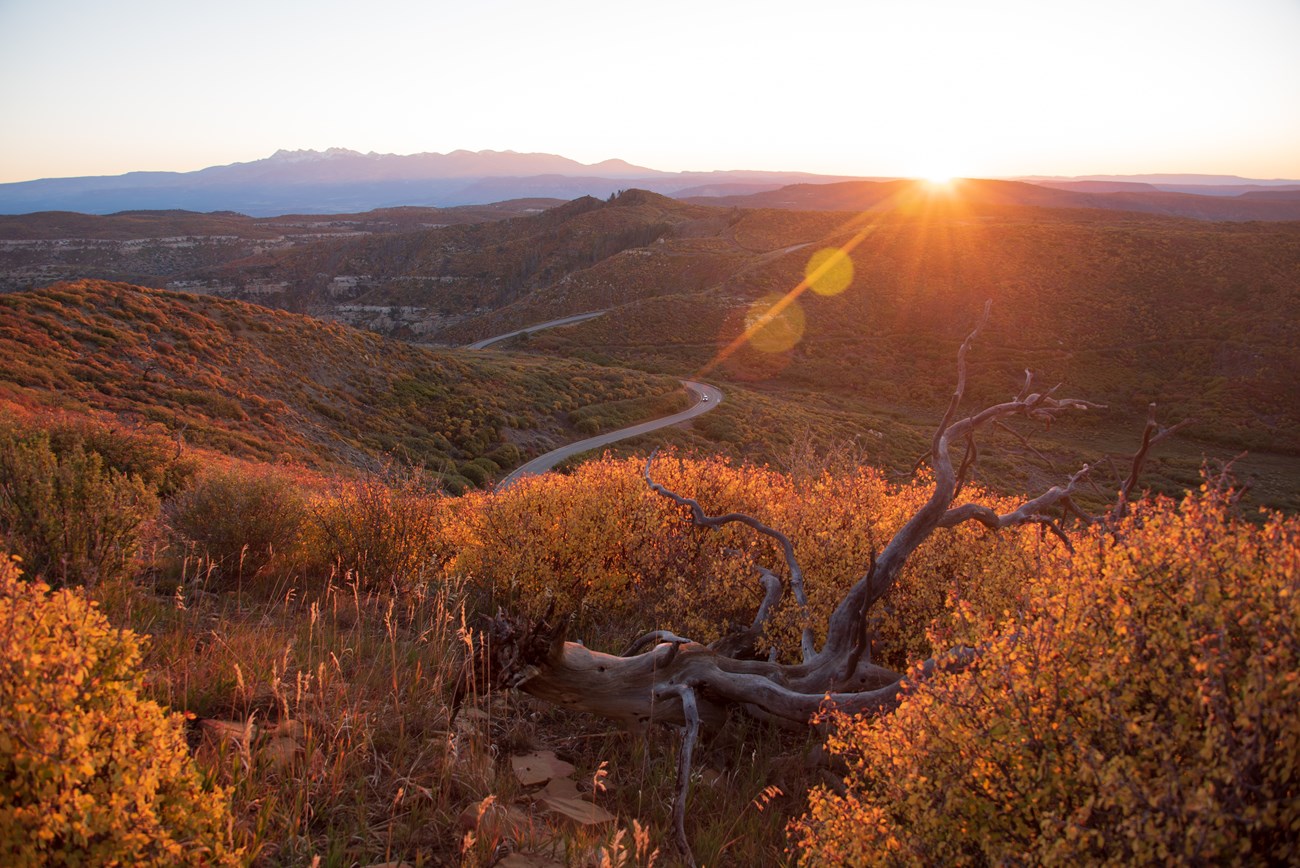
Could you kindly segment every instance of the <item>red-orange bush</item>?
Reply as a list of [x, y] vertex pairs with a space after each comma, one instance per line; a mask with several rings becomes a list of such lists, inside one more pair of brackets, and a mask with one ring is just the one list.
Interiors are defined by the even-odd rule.
[[167, 504], [166, 512], [171, 529], [181, 543], [212, 563], [216, 569], [207, 579], [218, 588], [250, 587], [265, 583], [291, 567], [297, 558], [307, 521], [306, 501], [303, 492], [287, 473], [267, 466], [213, 470], [200, 477]]
[[[447, 569], [464, 575], [504, 604], [541, 612], [554, 597], [558, 613], [577, 613], [579, 630], [607, 624], [625, 640], [632, 631], [666, 627], [707, 643], [734, 626], [748, 626], [763, 595], [754, 567], [758, 563], [785, 573], [780, 550], [772, 540], [736, 523], [716, 531], [692, 528], [686, 511], [646, 487], [640, 459], [605, 459], [580, 465], [571, 475], [530, 478], [494, 495], [473, 494], [459, 500], [449, 512]], [[683, 495], [696, 498], [710, 514], [744, 511], [790, 535], [805, 573], [813, 624], [819, 629], [845, 589], [865, 573], [874, 550], [882, 546], [929, 492], [924, 482], [896, 488], [871, 468], [799, 481], [768, 468], [738, 467], [723, 459], [678, 459], [669, 455], [654, 462], [652, 477]], [[901, 668], [931, 651], [926, 631], [935, 621], [945, 637], [961, 628], [947, 614], [953, 601], [962, 600], [986, 622], [1018, 607], [1025, 588], [1019, 578], [1059, 547], [1053, 542], [1041, 543], [1036, 530], [994, 534], [969, 526], [937, 535], [918, 551], [893, 597], [879, 615], [877, 658]], [[768, 638], [788, 654], [797, 649], [802, 617], [788, 598]], [[971, 496], [998, 503], [977, 490]]]
[[1166, 500], [1146, 505], [1113, 536], [1100, 530], [1080, 539], [1073, 557], [1048, 564], [1025, 614], [1008, 620], [968, 670], [932, 677], [909, 693], [896, 713], [879, 719], [839, 719], [829, 747], [849, 765], [846, 796], [815, 790], [807, 814], [795, 827], [803, 864], [1279, 864], [1295, 861], [1300, 802], [1300, 521], [1271, 514], [1255, 525], [1231, 516], [1224, 495], [1207, 490], [1176, 505]]
[[343, 574], [349, 574], [361, 587], [381, 590], [413, 588], [437, 576], [439, 568], [447, 558], [447, 515], [453, 509], [450, 499], [434, 491], [428, 481], [416, 474], [385, 481], [375, 478], [341, 484], [331, 493], [316, 499], [312, 507], [317, 543], [317, 558]]

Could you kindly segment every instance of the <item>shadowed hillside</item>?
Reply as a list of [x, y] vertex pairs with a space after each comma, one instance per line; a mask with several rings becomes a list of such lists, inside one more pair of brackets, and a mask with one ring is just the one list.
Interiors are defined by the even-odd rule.
[[[753, 317], [800, 283], [814, 250], [851, 242], [858, 233], [842, 233], [754, 264], [707, 290], [664, 294], [629, 302], [574, 328], [531, 336], [526, 345], [532, 350], [619, 362], [657, 372], [705, 375], [749, 384], [770, 394], [799, 395], [913, 417], [943, 404], [951, 388], [952, 350], [986, 298], [995, 301], [986, 344], [972, 356], [972, 394], [984, 402], [1013, 394], [1030, 368], [1045, 388], [1062, 382], [1070, 393], [1108, 406], [1082, 422], [1085, 430], [1119, 432], [1156, 402], [1164, 419], [1196, 418], [1190, 437], [1215, 454], [1280, 453], [1278, 465], [1260, 469], [1265, 489], [1296, 490], [1300, 445], [1300, 224], [1211, 224], [1137, 217], [1119, 221], [1044, 219], [1035, 211], [1020, 211], [1018, 217], [977, 221], [962, 213], [876, 221], [852, 251], [853, 280], [839, 295], [801, 294], [790, 343], [762, 350], [746, 343], [725, 354]], [[563, 304], [545, 306], [557, 316]]]

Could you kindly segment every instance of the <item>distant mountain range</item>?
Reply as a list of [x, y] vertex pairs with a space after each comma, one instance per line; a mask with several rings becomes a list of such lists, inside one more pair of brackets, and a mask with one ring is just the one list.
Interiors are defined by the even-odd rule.
[[1145, 174], [1141, 175], [1091, 175], [1068, 178], [1056, 176], [1025, 176], [1012, 179], [1063, 189], [1071, 189], [1087, 192], [1125, 192], [1152, 191], [1187, 193], [1202, 195], [1233, 196], [1260, 191], [1300, 191], [1300, 181], [1283, 179], [1261, 180], [1228, 175], [1180, 174]]
[[193, 172], [131, 172], [123, 175], [48, 179], [0, 184], [0, 213], [15, 214], [60, 210], [102, 215], [127, 210], [235, 211], [255, 217], [288, 214], [349, 213], [396, 206], [447, 207], [540, 197], [568, 200], [588, 195], [604, 198], [621, 189], [640, 188], [668, 195], [729, 195], [759, 192], [798, 182], [848, 180], [847, 176], [823, 176], [806, 173], [753, 171], [664, 172], [613, 159], [588, 165], [558, 155], [485, 150], [407, 155], [374, 154], [334, 148], [324, 151], [279, 151], [264, 160], [211, 167]]
[[[393, 155], [332, 148], [325, 151], [282, 150], [265, 159], [186, 172], [132, 172], [125, 175], [46, 179], [0, 184], [0, 215], [62, 210], [100, 215], [135, 210], [234, 211], [257, 218], [287, 214], [338, 214], [401, 206], [450, 207], [528, 198], [569, 200], [584, 196], [605, 198], [620, 190], [634, 188], [703, 202], [775, 207], [839, 208], [870, 207], [853, 203], [886, 190], [889, 179], [746, 170], [666, 172], [613, 159], [587, 165], [559, 155], [492, 150]], [[1097, 176], [1070, 178], [1034, 176], [1015, 180], [1027, 183], [1001, 189], [994, 198], [1017, 204], [1135, 210], [1211, 219], [1300, 219], [1300, 181], [1259, 181], [1234, 176], [1180, 175]], [[1207, 205], [1203, 200], [1210, 196], [1232, 201], [1232, 205]], [[844, 183], [861, 184], [854, 194]], [[840, 190], [807, 190], [827, 185]], [[1166, 197], [1195, 196], [1185, 202]]]

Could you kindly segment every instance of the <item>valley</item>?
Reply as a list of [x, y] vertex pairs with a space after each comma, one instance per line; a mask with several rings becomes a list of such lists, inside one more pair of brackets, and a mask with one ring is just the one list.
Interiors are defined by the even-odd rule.
[[[1148, 708], [1147, 684], [1190, 721], [1199, 660], [1183, 646], [1229, 618], [1253, 661], [1294, 660], [1295, 513], [1300, 504], [1300, 222], [1219, 221], [1101, 208], [963, 200], [914, 185], [886, 208], [847, 211], [687, 203], [642, 190], [563, 202], [261, 219], [225, 214], [34, 215], [0, 221], [0, 532], [22, 560], [0, 564], [0, 604], [45, 611], [91, 599], [90, 636], [145, 637], [125, 671], [90, 684], [135, 685], [115, 733], [173, 709], [171, 757], [217, 782], [178, 816], [215, 827], [180, 840], [213, 864], [308, 865], [328, 851], [338, 863], [499, 865], [499, 854], [596, 864], [631, 834], [644, 865], [657, 847], [665, 864], [789, 864], [793, 845], [836, 861], [826, 785], [926, 787], [925, 779], [813, 760], [806, 720], [831, 702], [881, 718], [833, 717], [852, 740], [826, 742], [839, 757], [886, 737], [910, 751], [905, 771], [939, 761], [905, 741], [919, 705], [1002, 659], [1028, 674], [977, 699], [997, 703], [990, 730], [958, 733], [959, 743], [998, 756], [1005, 726], [1064, 733], [1033, 760], [1108, 748], [1107, 720], [1071, 730], [1087, 708], [1028, 702], [1073, 683], [1084, 705], [1099, 696], [1161, 726], [1155, 748], [1117, 754], [1159, 781], [1168, 743], [1203, 745], [1202, 729], [1169, 724]], [[1292, 723], [1294, 682], [1253, 674], [1241, 682], [1270, 686], [1244, 743], [1271, 746]], [[1141, 486], [1168, 496], [1119, 506], [1144, 436], [1158, 441], [1142, 461]], [[850, 596], [871, 589], [877, 569], [899, 584], [865, 622]], [[1242, 798], [1280, 804], [1294, 788], [1240, 774]], [[610, 720], [678, 724], [613, 738]], [[61, 659], [34, 644], [6, 654], [35, 666]], [[1251, 840], [1261, 853], [1285, 849], [1270, 825]], [[1072, 789], [1092, 793], [1096, 774], [1062, 770]], [[996, 406], [1000, 420], [973, 437], [977, 408]], [[542, 787], [518, 768], [564, 768]], [[937, 534], [907, 551], [922, 515]], [[77, 589], [48, 594], [17, 571]], [[852, 817], [844, 837], [853, 846], [871, 831]], [[1024, 659], [1026, 629], [1048, 637]], [[722, 732], [692, 734], [704, 717]], [[908, 807], [894, 829], [926, 813]], [[983, 811], [984, 791], [961, 797]]]
[[[896, 183], [882, 186], [894, 207], [856, 212], [706, 205], [634, 190], [603, 200], [584, 198], [550, 208], [540, 199], [454, 209], [394, 209], [351, 215], [251, 219], [237, 215], [142, 212], [105, 217], [50, 214], [0, 218], [0, 286], [11, 292], [56, 278], [91, 276], [297, 312], [452, 354], [489, 336], [521, 332], [491, 347], [536, 367], [569, 360], [674, 379], [717, 377], [732, 397], [716, 415], [656, 436], [685, 448], [780, 464], [797, 441], [832, 449], [851, 443], [870, 461], [901, 473], [914, 462], [935, 407], [943, 404], [953, 342], [985, 299], [994, 300], [990, 345], [972, 363], [972, 395], [984, 401], [1015, 387], [1028, 368], [1043, 382], [1063, 383], [1107, 407], [1068, 429], [1035, 433], [1033, 450], [1004, 431], [990, 484], [1008, 491], [1032, 487], [1050, 477], [1054, 463], [1124, 444], [1153, 401], [1165, 420], [1198, 419], [1155, 465], [1153, 480], [1171, 493], [1195, 484], [1204, 460], [1231, 460], [1260, 503], [1300, 509], [1300, 291], [1300, 223], [1191, 220], [1129, 211], [1078, 208], [1068, 192], [1041, 187], [1034, 206], [1000, 200]], [[849, 246], [847, 285], [836, 293], [800, 292], [788, 310], [793, 338], [783, 345], [734, 344], [746, 323], [803, 281], [813, 254]], [[843, 185], [825, 185], [819, 189], [823, 204], [845, 205]], [[558, 430], [542, 438], [521, 438], [526, 459]], [[536, 325], [571, 318], [564, 329], [537, 332]], [[647, 441], [634, 440], [615, 451], [644, 448]], [[587, 412], [572, 404], [570, 426]]]
[[856, 868], [1300, 866], [1300, 0], [1052, 4], [1020, 0], [784, 3], [397, 2], [389, 3], [0, 3], [5, 91], [0, 157], [0, 868]]

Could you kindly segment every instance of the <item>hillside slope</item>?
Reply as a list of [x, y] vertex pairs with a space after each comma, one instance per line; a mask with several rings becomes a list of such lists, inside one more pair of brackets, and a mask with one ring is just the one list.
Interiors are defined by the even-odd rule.
[[503, 221], [335, 240], [249, 257], [195, 272], [170, 284], [174, 288], [218, 294], [333, 318], [403, 337], [436, 338], [439, 331], [473, 316], [505, 305], [619, 252], [644, 246], [702, 223], [711, 225], [724, 212], [681, 203], [646, 191], [629, 191], [611, 200], [577, 199], [540, 214]]
[[[486, 456], [506, 469], [527, 456], [580, 436], [591, 428], [655, 416], [681, 399], [677, 381], [559, 360], [503, 358], [497, 355], [419, 348], [337, 325], [234, 301], [96, 281], [83, 281], [38, 291], [0, 296], [0, 403], [16, 410], [107, 416], [171, 433], [194, 445], [250, 459], [373, 468], [389, 458], [419, 464], [450, 477], [463, 473], [465, 463]], [[571, 413], [600, 420], [577, 431]]]
[[808, 290], [799, 299], [790, 345], [765, 352], [748, 343], [721, 358], [758, 311], [799, 284], [815, 250], [851, 242], [857, 233], [838, 233], [756, 263], [711, 287], [632, 300], [573, 328], [531, 336], [526, 345], [533, 351], [604, 360], [659, 372], [744, 382], [775, 395], [807, 395], [916, 419], [945, 406], [952, 387], [953, 354], [987, 298], [994, 301], [993, 316], [972, 356], [971, 403], [1001, 400], [1016, 390], [1030, 368], [1044, 387], [1062, 383], [1066, 392], [1108, 406], [1079, 422], [1093, 436], [1110, 440], [1139, 424], [1150, 401], [1159, 404], [1162, 419], [1198, 418], [1189, 436], [1195, 450], [1234, 454], [1243, 450], [1277, 454], [1276, 478], [1262, 482], [1276, 491], [1300, 490], [1300, 227], [1300, 223], [1228, 224], [1136, 217], [1103, 220], [1022, 208], [997, 219], [955, 214], [873, 221], [851, 254], [853, 280], [842, 293], [824, 296]]

